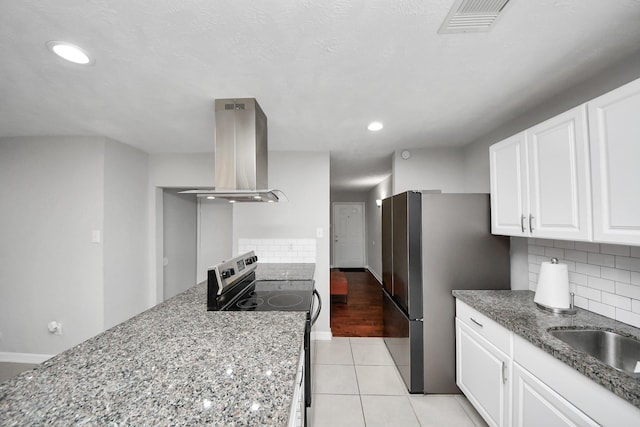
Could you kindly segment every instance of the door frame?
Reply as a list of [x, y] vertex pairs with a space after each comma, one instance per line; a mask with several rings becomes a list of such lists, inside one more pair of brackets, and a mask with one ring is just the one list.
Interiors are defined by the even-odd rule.
[[336, 218], [336, 207], [339, 205], [357, 205], [361, 207], [362, 217], [362, 225], [361, 232], [363, 245], [362, 246], [362, 268], [365, 268], [367, 264], [367, 251], [366, 228], [366, 206], [365, 202], [332, 202], [332, 209], [331, 216], [332, 220], [331, 229], [331, 246], [332, 250], [331, 259], [331, 267], [335, 267], [336, 241], [335, 242]]

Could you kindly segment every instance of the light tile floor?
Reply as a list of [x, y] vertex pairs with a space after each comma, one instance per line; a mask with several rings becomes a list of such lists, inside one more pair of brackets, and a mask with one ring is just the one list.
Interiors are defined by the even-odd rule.
[[334, 338], [330, 341], [314, 341], [312, 357], [313, 373], [313, 403], [309, 415], [309, 427], [338, 427], [342, 426], [357, 427], [483, 427], [487, 425], [463, 395], [417, 395], [408, 393], [385, 345], [381, 338]]

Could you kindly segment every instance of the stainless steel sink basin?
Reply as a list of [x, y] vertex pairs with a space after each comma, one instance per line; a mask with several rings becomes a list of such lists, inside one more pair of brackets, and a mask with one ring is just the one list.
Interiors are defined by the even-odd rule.
[[625, 372], [639, 379], [640, 377], [640, 363], [637, 370], [636, 365], [640, 360], [640, 341], [610, 331], [591, 329], [549, 329], [549, 333], [574, 348], [584, 352], [596, 358], [618, 370]]

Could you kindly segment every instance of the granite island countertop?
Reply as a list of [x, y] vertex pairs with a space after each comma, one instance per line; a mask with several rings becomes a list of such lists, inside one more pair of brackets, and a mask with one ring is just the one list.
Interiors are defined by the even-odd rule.
[[258, 262], [256, 270], [256, 280], [313, 280], [315, 269], [315, 263], [262, 263]]
[[640, 409], [640, 381], [625, 373], [618, 371], [595, 358], [571, 347], [547, 332], [550, 327], [594, 328], [611, 330], [640, 340], [640, 329], [577, 307], [577, 315], [556, 315], [542, 311], [536, 307], [533, 300], [536, 293], [529, 291], [486, 290], [454, 290], [451, 294], [504, 327], [548, 353]]
[[300, 353], [303, 344], [306, 313], [300, 312], [206, 312], [206, 283], [202, 283], [48, 360], [38, 367], [0, 384], [0, 417], [3, 425], [145, 425], [286, 426], [291, 408]]

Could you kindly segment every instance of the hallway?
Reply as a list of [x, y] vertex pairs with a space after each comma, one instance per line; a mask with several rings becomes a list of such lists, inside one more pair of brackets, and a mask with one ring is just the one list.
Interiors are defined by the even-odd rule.
[[330, 321], [331, 331], [334, 337], [381, 337], [383, 333], [382, 309], [383, 297], [381, 285], [369, 271], [362, 269], [342, 269], [347, 280], [348, 292], [346, 304], [342, 298], [332, 298], [331, 304]]

